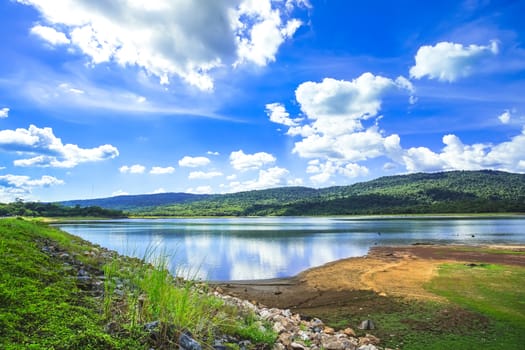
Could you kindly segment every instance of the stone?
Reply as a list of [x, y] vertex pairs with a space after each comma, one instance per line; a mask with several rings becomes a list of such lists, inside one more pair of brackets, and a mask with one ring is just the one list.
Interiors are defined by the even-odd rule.
[[305, 346], [303, 344], [296, 342], [292, 342], [290, 345], [292, 349], [297, 350], [305, 350]]
[[285, 346], [289, 346], [291, 343], [291, 335], [288, 333], [281, 333], [278, 338], [279, 342], [281, 343]]
[[368, 345], [363, 345], [359, 347], [358, 346], [358, 350], [378, 350], [377, 347], [371, 344], [366, 344]]
[[178, 341], [178, 344], [182, 350], [202, 350], [201, 344], [196, 341], [196, 340], [192, 338], [190, 334], [186, 332], [184, 332], [180, 334]]
[[371, 334], [366, 333], [365, 337], [368, 338], [370, 343], [376, 345], [378, 345], [380, 343], [380, 339]]
[[324, 331], [325, 335], [326, 334], [332, 335], [335, 334], [335, 330], [333, 328], [329, 327], [325, 327], [323, 331]]
[[335, 338], [330, 338], [322, 342], [322, 347], [327, 350], [341, 350], [345, 349], [345, 344], [341, 341]]
[[279, 322], [275, 322], [273, 325], [272, 329], [278, 334], [280, 334], [286, 331], [286, 328]]
[[347, 328], [343, 330], [343, 333], [348, 336], [351, 337], [356, 337], [356, 335], [355, 331], [351, 328]]
[[363, 321], [362, 321], [358, 328], [364, 330], [371, 330], [375, 329], [375, 325], [373, 321], [371, 320], [365, 320]]
[[276, 342], [273, 347], [272, 350], [284, 350], [286, 349], [284, 345], [282, 343]]

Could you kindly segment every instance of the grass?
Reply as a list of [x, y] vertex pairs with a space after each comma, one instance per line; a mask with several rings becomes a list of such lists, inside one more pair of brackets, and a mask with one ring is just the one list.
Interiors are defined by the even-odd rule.
[[74, 279], [67, 275], [61, 262], [51, 258], [41, 250], [44, 240], [55, 239], [60, 241], [72, 251], [81, 251], [80, 241], [60, 235], [57, 231], [44, 226], [18, 219], [2, 219], [0, 223], [0, 293], [0, 349], [101, 349], [132, 348], [139, 344], [129, 339], [117, 339], [103, 332], [102, 320], [92, 300], [79, 290]]
[[[331, 326], [340, 329], [352, 326], [360, 336], [370, 332], [381, 339], [384, 346], [406, 350], [435, 350], [450, 349], [467, 350], [490, 349], [521, 350], [525, 348], [525, 268], [517, 266], [482, 264], [471, 266], [459, 263], [440, 265], [439, 274], [424, 288], [447, 299], [443, 302], [418, 301], [393, 297], [381, 297], [370, 291], [360, 291], [355, 293], [351, 300], [337, 311], [318, 316]], [[372, 331], [363, 331], [356, 329], [360, 322], [366, 319], [375, 321], [376, 329]]]
[[[215, 336], [228, 334], [237, 338], [251, 340], [254, 346], [268, 346], [275, 342], [276, 336], [269, 326], [258, 320], [253, 313], [225, 304], [222, 299], [212, 296], [205, 285], [173, 277], [166, 268], [166, 256], [161, 256], [155, 264], [147, 264], [137, 259], [115, 256], [111, 259], [102, 259], [99, 255], [83, 254], [93, 248], [90, 244], [76, 237], [38, 222], [15, 219], [0, 219], [0, 318], [0, 349], [145, 349], [155, 346], [162, 348], [172, 348], [182, 332], [189, 332], [202, 343], [212, 345]], [[103, 297], [91, 295], [77, 286], [77, 272], [58, 258], [48, 255], [42, 248], [50, 245], [58, 245], [60, 252], [72, 256], [87, 268], [98, 269], [105, 277]], [[148, 323], [158, 326], [147, 332], [144, 327]]]

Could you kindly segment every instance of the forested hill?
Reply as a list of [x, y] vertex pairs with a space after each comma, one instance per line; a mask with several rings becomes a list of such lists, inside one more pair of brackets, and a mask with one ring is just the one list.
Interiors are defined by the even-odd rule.
[[[290, 187], [216, 195], [165, 194], [161, 197], [157, 195], [124, 196], [88, 201], [89, 205], [94, 205], [114, 209], [123, 209], [135, 214], [145, 215], [208, 216], [285, 215], [327, 215], [440, 213], [525, 212], [525, 175], [494, 171], [452, 171], [454, 172], [424, 173], [385, 177], [349, 186], [341, 186], [318, 189], [302, 187]], [[63, 202], [63, 204], [82, 205], [81, 201]], [[156, 202], [159, 197], [163, 201]], [[119, 199], [125, 199], [125, 203]]]

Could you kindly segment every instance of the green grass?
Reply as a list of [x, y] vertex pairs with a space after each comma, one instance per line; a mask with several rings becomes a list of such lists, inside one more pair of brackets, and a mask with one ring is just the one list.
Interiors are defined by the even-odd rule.
[[139, 345], [132, 340], [114, 338], [104, 333], [102, 320], [94, 305], [94, 301], [81, 293], [77, 287], [74, 278], [69, 278], [61, 263], [51, 258], [42, 251], [43, 240], [52, 239], [59, 240], [73, 251], [82, 251], [79, 242], [45, 226], [18, 219], [1, 219], [0, 224], [0, 295], [0, 349], [103, 349], [132, 348]]
[[[166, 257], [162, 256], [155, 264], [146, 264], [136, 259], [115, 256], [107, 261], [99, 257], [83, 253], [93, 248], [90, 244], [76, 237], [38, 222], [19, 219], [0, 219], [0, 349], [147, 349], [152, 346], [173, 347], [178, 335], [184, 331], [190, 331], [200, 342], [212, 344], [215, 335], [228, 334], [244, 339], [249, 339], [254, 344], [272, 345], [277, 337], [269, 325], [261, 323], [253, 314], [225, 304], [222, 300], [207, 293], [207, 286], [171, 276], [166, 267]], [[86, 266], [105, 274], [104, 296], [99, 298], [77, 288], [76, 270], [44, 252], [42, 248], [52, 244], [58, 246], [62, 252], [69, 254]], [[160, 321], [154, 337], [144, 330], [144, 324], [154, 321]], [[104, 330], [106, 324], [114, 324], [111, 334]]]

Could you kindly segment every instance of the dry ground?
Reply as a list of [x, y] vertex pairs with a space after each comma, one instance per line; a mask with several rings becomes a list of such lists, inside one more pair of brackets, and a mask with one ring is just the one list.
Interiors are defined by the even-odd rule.
[[388, 309], [400, 304], [392, 299], [441, 301], [441, 298], [425, 290], [423, 286], [435, 276], [439, 265], [446, 262], [463, 262], [467, 264], [493, 263], [525, 266], [525, 246], [475, 246], [451, 246], [413, 245], [397, 247], [373, 247], [367, 256], [344, 259], [305, 271], [294, 277], [285, 279], [233, 282], [219, 285], [223, 292], [272, 307], [287, 308], [305, 315], [323, 318], [339, 312], [349, 313], [369, 308], [375, 310]]

